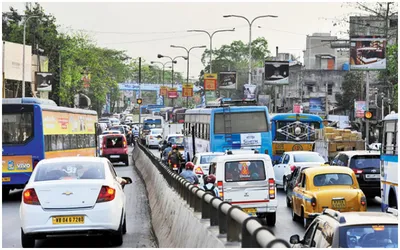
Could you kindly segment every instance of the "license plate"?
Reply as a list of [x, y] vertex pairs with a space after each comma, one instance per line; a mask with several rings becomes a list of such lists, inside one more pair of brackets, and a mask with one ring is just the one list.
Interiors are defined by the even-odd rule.
[[378, 174], [366, 174], [365, 177], [368, 178], [380, 178], [380, 175]]
[[178, 170], [178, 168], [173, 168], [173, 170]]
[[61, 216], [57, 217], [52, 217], [52, 223], [55, 224], [84, 224], [84, 216]]
[[252, 216], [256, 216], [256, 214], [257, 210], [254, 208], [243, 208], [243, 211], [249, 215]]
[[118, 155], [110, 155], [110, 158], [120, 158], [120, 156]]
[[9, 177], [2, 177], [2, 182], [10, 182], [11, 180], [11, 178]]
[[332, 208], [335, 209], [344, 209], [346, 206], [346, 202], [343, 198], [342, 200], [332, 200]]

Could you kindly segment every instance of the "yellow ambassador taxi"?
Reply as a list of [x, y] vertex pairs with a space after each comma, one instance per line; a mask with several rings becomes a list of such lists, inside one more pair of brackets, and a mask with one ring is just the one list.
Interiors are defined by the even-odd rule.
[[298, 181], [293, 190], [292, 197], [292, 217], [294, 221], [296, 221], [301, 219], [305, 228], [307, 228], [310, 222], [326, 208], [337, 210], [341, 212], [362, 211], [360, 212], [366, 211], [367, 206], [366, 197], [360, 188], [356, 177], [354, 173], [350, 168], [337, 166], [322, 166], [318, 167], [308, 168], [303, 171], [299, 177]]

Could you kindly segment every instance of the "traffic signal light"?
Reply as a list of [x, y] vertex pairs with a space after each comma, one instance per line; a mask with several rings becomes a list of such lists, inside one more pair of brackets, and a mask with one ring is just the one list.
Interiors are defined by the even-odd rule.
[[376, 120], [376, 108], [370, 108], [369, 110], [364, 112], [364, 118], [368, 120]]
[[141, 105], [142, 103], [142, 99], [140, 98], [137, 99], [137, 104]]

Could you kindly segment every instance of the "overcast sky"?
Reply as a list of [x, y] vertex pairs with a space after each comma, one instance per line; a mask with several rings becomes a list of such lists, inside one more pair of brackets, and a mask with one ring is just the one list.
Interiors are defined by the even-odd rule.
[[[61, 31], [86, 30], [96, 42], [98, 46], [122, 50], [126, 50], [128, 55], [132, 57], [141, 57], [147, 62], [166, 59], [157, 59], [157, 53], [165, 54], [172, 57], [187, 54], [183, 49], [170, 48], [171, 44], [189, 47], [200, 45], [205, 45], [209, 48], [209, 37], [203, 33], [188, 33], [187, 29], [204, 29], [211, 31], [223, 28], [236, 28], [236, 32], [226, 32], [216, 34], [213, 39], [213, 47], [218, 48], [224, 44], [229, 44], [235, 40], [241, 40], [247, 43], [249, 38], [248, 24], [245, 20], [236, 18], [223, 18], [223, 15], [230, 14], [243, 15], [252, 20], [256, 16], [269, 14], [278, 16], [278, 18], [263, 18], [255, 21], [252, 31], [252, 38], [265, 37], [269, 44], [269, 50], [275, 54], [275, 47], [279, 45], [279, 52], [286, 52], [302, 57], [306, 42], [306, 36], [316, 32], [324, 32], [343, 37], [344, 27], [333, 26], [332, 21], [336, 18], [344, 17], [355, 10], [346, 4], [322, 2], [304, 3], [276, 3], [272, 2], [244, 3], [215, 3], [211, 2], [195, 3], [184, 2], [174, 3], [138, 3], [133, 2], [117, 3], [83, 3], [73, 2], [69, 3], [43, 2], [42, 5], [46, 13], [52, 13], [56, 18]], [[190, 76], [197, 77], [203, 66], [200, 59], [204, 49], [195, 49], [191, 51], [190, 70]], [[7, 11], [11, 5], [22, 12], [25, 3], [2, 3], [3, 11]], [[186, 61], [179, 59], [175, 70], [186, 74]]]

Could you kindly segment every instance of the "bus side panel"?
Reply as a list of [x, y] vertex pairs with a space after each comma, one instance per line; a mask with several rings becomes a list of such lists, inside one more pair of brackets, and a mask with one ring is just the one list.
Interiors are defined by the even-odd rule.
[[41, 161], [44, 157], [44, 139], [43, 132], [42, 111], [39, 105], [33, 105], [33, 111], [34, 115], [33, 122], [34, 130], [33, 128], [34, 137], [27, 144], [21, 145], [3, 145], [2, 164], [2, 172], [3, 186], [6, 186], [11, 189], [16, 188], [23, 188], [28, 181], [33, 170], [33, 165], [35, 161]]
[[395, 194], [397, 198], [398, 196], [398, 156], [394, 155], [381, 155], [381, 195], [382, 203], [381, 205], [382, 211], [385, 211], [389, 204], [389, 193], [391, 189], [395, 191]]

